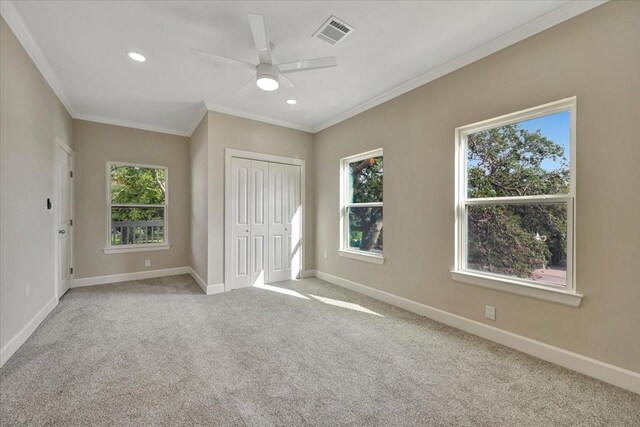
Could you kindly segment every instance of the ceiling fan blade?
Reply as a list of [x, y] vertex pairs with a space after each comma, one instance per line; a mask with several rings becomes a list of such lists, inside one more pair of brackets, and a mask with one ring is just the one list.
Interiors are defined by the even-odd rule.
[[292, 89], [295, 89], [301, 92], [305, 92], [301, 89], [288, 78], [285, 76], [281, 74], [280, 76], [280, 80], [284, 82], [288, 86]]
[[260, 61], [260, 63], [272, 64], [271, 51], [270, 43], [264, 18], [262, 15], [248, 14], [249, 23]]
[[195, 48], [189, 48], [197, 54], [204, 56], [213, 60], [217, 62], [229, 65], [235, 66], [239, 65], [252, 70], [255, 70], [256, 65], [244, 61], [231, 58], [220, 55], [207, 51]]
[[246, 96], [253, 91], [256, 86], [256, 77], [253, 77], [250, 81], [245, 84], [242, 88], [238, 90], [237, 95], [240, 96]]
[[305, 60], [290, 62], [277, 65], [281, 73], [289, 73], [309, 70], [334, 67], [338, 65], [335, 57], [323, 57], [325, 58], [320, 58]]

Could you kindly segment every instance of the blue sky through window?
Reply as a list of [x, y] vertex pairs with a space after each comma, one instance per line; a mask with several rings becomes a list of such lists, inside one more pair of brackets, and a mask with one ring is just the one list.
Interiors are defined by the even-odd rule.
[[[543, 136], [564, 148], [564, 155], [568, 165], [570, 157], [570, 113], [565, 111], [525, 121], [519, 123], [520, 127], [532, 132], [539, 130]], [[555, 161], [551, 159], [547, 159], [542, 162], [542, 167], [547, 170], [553, 170], [558, 169], [561, 165], [559, 161]]]
[[[564, 111], [516, 123], [519, 127], [528, 131], [533, 132], [540, 130], [543, 136], [561, 146], [564, 150], [564, 156], [566, 160], [566, 167], [569, 167], [570, 151], [570, 111]], [[548, 158], [543, 161], [541, 165], [544, 170], [551, 171], [556, 170], [562, 167], [562, 159], [555, 160]], [[468, 164], [472, 167], [478, 164], [478, 159], [471, 159]]]

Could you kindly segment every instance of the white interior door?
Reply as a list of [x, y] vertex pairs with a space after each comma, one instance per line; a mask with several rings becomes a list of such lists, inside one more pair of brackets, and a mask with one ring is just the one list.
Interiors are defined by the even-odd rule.
[[268, 252], [268, 196], [269, 166], [268, 162], [251, 160], [251, 176], [249, 188], [250, 199], [250, 272], [250, 285], [269, 283], [267, 273]]
[[231, 185], [232, 197], [232, 288], [239, 288], [251, 286], [250, 267], [250, 252], [249, 248], [250, 230], [249, 220], [250, 206], [249, 184], [251, 168], [251, 161], [246, 159], [232, 158], [232, 181]]
[[59, 147], [57, 151], [57, 175], [56, 184], [57, 192], [56, 209], [57, 231], [57, 259], [58, 263], [57, 270], [57, 295], [59, 299], [70, 288], [72, 279], [72, 266], [71, 262], [72, 258], [71, 218], [72, 208], [72, 180], [71, 176], [72, 168], [72, 159], [71, 155]]
[[270, 283], [289, 280], [298, 276], [300, 270], [301, 248], [301, 223], [300, 170], [299, 166], [274, 163], [269, 163], [269, 170], [270, 181], [269, 190], [269, 265], [268, 278]]

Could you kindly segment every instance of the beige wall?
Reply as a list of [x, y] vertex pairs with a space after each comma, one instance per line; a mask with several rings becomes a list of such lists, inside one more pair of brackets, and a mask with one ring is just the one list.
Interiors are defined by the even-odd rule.
[[305, 159], [306, 173], [306, 203], [307, 211], [305, 215], [305, 269], [313, 269], [314, 261], [314, 211], [315, 207], [313, 194], [314, 184], [313, 149], [312, 145], [313, 135], [309, 133], [210, 111], [208, 114], [210, 171], [209, 176], [209, 216], [210, 220], [209, 237], [209, 284], [224, 283], [224, 186], [225, 148], [229, 148], [296, 158]]
[[[4, 20], [0, 18], [0, 242], [0, 336], [0, 349], [4, 347], [48, 302], [55, 298], [54, 271], [54, 218], [45, 207], [47, 198], [54, 199], [54, 155], [58, 138], [73, 147], [73, 124], [72, 119], [19, 43]], [[30, 291], [27, 297], [25, 288], [28, 282]]]
[[[190, 266], [190, 198], [191, 188], [189, 149], [189, 138], [166, 134], [80, 120], [76, 120], [74, 138], [76, 145], [76, 195], [75, 241], [75, 267], [76, 279], [89, 277], [145, 271], [144, 261], [148, 259], [151, 263], [150, 270]], [[106, 255], [103, 250], [107, 243], [106, 165], [107, 161], [116, 161], [167, 166], [169, 171], [168, 193], [169, 197], [169, 236], [170, 250]]]
[[190, 141], [191, 199], [191, 222], [190, 233], [191, 237], [190, 252], [191, 267], [202, 280], [207, 282], [208, 264], [208, 162], [208, 116], [206, 113], [198, 126], [191, 136]]
[[[637, 125], [640, 118], [640, 2], [611, 2], [323, 131], [315, 137], [316, 177], [316, 269], [323, 271], [609, 363], [640, 373], [640, 281], [636, 267], [640, 262], [640, 144], [637, 137]], [[579, 309], [458, 283], [451, 280], [454, 248], [454, 128], [567, 97], [577, 95], [577, 288], [585, 297]], [[339, 158], [383, 146], [385, 157], [385, 265], [379, 266], [337, 256], [338, 244]], [[484, 319], [484, 304], [497, 306], [497, 322]], [[328, 260], [320, 255], [327, 250]]]

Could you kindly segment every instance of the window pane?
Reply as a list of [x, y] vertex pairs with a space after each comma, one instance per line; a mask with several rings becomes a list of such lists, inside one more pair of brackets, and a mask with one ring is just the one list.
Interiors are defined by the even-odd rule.
[[142, 167], [111, 165], [111, 188], [112, 202], [115, 204], [164, 204], [165, 200], [166, 176], [166, 170], [161, 168], [144, 168]]
[[136, 244], [153, 243], [165, 243], [164, 222], [164, 208], [155, 207], [151, 208], [111, 207], [111, 245], [118, 245]]
[[468, 198], [474, 198], [561, 194], [567, 194], [569, 190], [570, 128], [570, 112], [560, 112], [538, 118], [474, 133], [467, 136], [468, 149], [467, 154]]
[[467, 269], [521, 278], [559, 285], [566, 286], [567, 248], [567, 205], [563, 203], [551, 204], [469, 205], [466, 210], [467, 220]]
[[355, 249], [382, 254], [383, 246], [383, 207], [350, 207], [348, 210], [349, 229], [348, 230], [348, 245], [349, 249]]
[[349, 203], [358, 203], [383, 202], [383, 156], [378, 156], [349, 163], [348, 168], [350, 182], [349, 183]]

